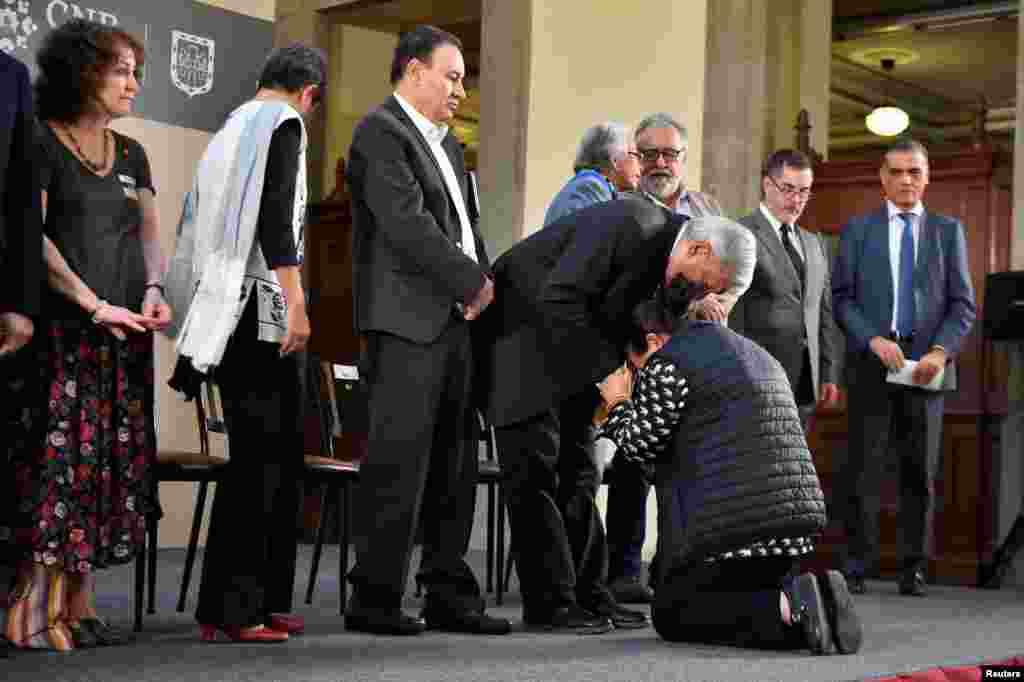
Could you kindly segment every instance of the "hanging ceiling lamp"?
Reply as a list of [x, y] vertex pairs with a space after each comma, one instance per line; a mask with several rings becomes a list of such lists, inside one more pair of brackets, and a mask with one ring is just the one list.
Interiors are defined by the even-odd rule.
[[[898, 135], [907, 129], [909, 125], [909, 115], [898, 106], [879, 106], [866, 116], [865, 122], [868, 130], [877, 135], [887, 137]], [[886, 58], [881, 60], [881, 66], [887, 74], [892, 71], [895, 64], [894, 59]]]

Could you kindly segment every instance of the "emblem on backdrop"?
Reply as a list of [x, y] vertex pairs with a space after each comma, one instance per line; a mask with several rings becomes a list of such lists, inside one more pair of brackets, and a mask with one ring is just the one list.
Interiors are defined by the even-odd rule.
[[30, 2], [26, 0], [0, 0], [0, 50], [8, 54], [13, 54], [16, 49], [27, 49], [29, 37], [40, 28], [30, 15]]
[[190, 97], [209, 92], [213, 87], [215, 45], [214, 40], [172, 29], [171, 59], [170, 68], [172, 84]]

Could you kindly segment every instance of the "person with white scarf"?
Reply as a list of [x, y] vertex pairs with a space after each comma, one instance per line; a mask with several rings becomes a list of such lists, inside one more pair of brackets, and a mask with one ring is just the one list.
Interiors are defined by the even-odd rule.
[[304, 350], [311, 332], [300, 275], [306, 195], [305, 155], [307, 136], [302, 118], [322, 100], [326, 70], [324, 55], [310, 47], [295, 45], [273, 51], [264, 67], [255, 98], [236, 109], [210, 143], [198, 167], [191, 192], [187, 195], [165, 288], [183, 320], [168, 333], [176, 339], [177, 366], [169, 384], [193, 397], [201, 380], [214, 380], [219, 387], [232, 453], [218, 486], [212, 513], [196, 615], [204, 641], [214, 641], [220, 631], [233, 641], [280, 642], [304, 630], [301, 618], [290, 615], [296, 563], [296, 520], [302, 460], [301, 393], [297, 353]]

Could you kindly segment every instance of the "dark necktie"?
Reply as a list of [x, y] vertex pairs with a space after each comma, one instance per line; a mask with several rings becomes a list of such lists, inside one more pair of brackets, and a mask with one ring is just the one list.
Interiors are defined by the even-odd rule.
[[790, 238], [791, 226], [787, 224], [781, 224], [781, 231], [782, 243], [796, 271], [800, 283], [801, 295], [804, 291], [805, 271], [805, 265], [799, 254], [796, 250]]
[[904, 226], [900, 248], [898, 306], [896, 330], [901, 337], [911, 335], [914, 331], [915, 322], [914, 277], [915, 253], [913, 232], [912, 228], [913, 224], [914, 214], [910, 213], [900, 213]]

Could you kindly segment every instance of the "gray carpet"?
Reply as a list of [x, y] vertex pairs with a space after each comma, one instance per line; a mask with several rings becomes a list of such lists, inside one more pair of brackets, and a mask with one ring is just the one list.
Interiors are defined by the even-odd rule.
[[[939, 586], [925, 599], [899, 597], [894, 583], [870, 583], [871, 593], [857, 599], [857, 608], [866, 626], [865, 649], [858, 655], [829, 657], [664, 643], [651, 629], [588, 637], [517, 632], [505, 637], [488, 638], [432, 633], [413, 638], [388, 638], [346, 633], [338, 614], [337, 549], [327, 548], [313, 606], [302, 604], [311, 551], [305, 546], [300, 557], [300, 577], [296, 590], [297, 611], [307, 618], [307, 633], [282, 645], [204, 644], [198, 641], [197, 628], [192, 618], [198, 574], [194, 579], [187, 613], [177, 614], [174, 609], [184, 558], [180, 549], [160, 552], [157, 615], [147, 616], [145, 630], [134, 645], [61, 654], [19, 651], [13, 659], [0, 659], [0, 681], [61, 680], [109, 682], [251, 681], [434, 680], [456, 681], [496, 680], [537, 681], [654, 680], [859, 680], [939, 666], [992, 661], [1023, 653], [1024, 593], [1011, 590], [995, 592]], [[132, 570], [127, 567], [100, 573], [100, 609], [114, 624], [130, 626]], [[503, 607], [492, 607], [490, 612], [519, 620], [518, 594], [511, 594]], [[483, 554], [474, 553], [471, 559], [482, 577]], [[410, 595], [407, 607], [417, 610], [420, 602]]]

